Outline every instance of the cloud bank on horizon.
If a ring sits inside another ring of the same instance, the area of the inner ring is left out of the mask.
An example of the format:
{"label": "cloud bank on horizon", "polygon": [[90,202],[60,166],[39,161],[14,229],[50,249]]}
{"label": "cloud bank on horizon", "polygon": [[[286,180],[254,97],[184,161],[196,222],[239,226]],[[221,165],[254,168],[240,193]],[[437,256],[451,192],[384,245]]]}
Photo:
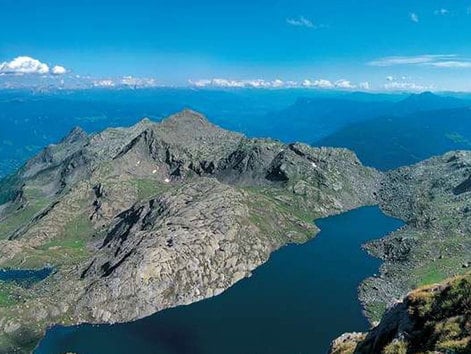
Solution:
{"label": "cloud bank on horizon", "polygon": [[341,79],[334,82],[324,79],[305,79],[301,81],[292,81],[294,80],[284,81],[280,79],[270,80],[258,79],[244,80],[217,78],[210,79],[190,80],[187,82],[192,86],[202,88],[208,87],[223,88],[306,88],[329,89],[344,89],[349,90],[358,89],[369,90],[369,82],[362,82],[358,84],[355,84],[350,81],[345,79]]}
{"label": "cloud bank on horizon", "polygon": [[[411,77],[387,75],[381,85],[374,87],[367,80],[356,82],[346,79],[331,80],[323,78],[316,79],[286,80],[279,79],[269,80],[260,78],[256,79],[234,79],[220,78],[188,80],[187,84],[192,87],[201,88],[232,88],[275,89],[299,88],[328,90],[396,91],[414,91],[435,90],[435,86],[414,82]],[[50,77],[61,76],[73,80],[68,83],[63,78],[60,82],[64,88],[80,88],[95,87],[108,88],[127,87],[142,88],[146,87],[169,86],[158,83],[155,78],[135,77],[130,75],[110,78],[96,78],[88,76],[73,75],[66,75],[72,72],[61,65],[48,66],[49,65],[29,56],[20,56],[11,60],[0,63],[0,77],[19,76],[25,77],[32,76]],[[452,54],[446,55],[442,54],[432,55],[428,54],[415,56],[396,56],[380,58],[364,63],[369,66],[384,67],[426,65],[437,68],[471,68],[471,61]],[[5,87],[1,85],[0,79],[0,88]]]}
{"label": "cloud bank on horizon", "polygon": [[[51,67],[47,64],[28,56],[20,56],[8,61],[0,63],[0,77],[17,76],[26,77],[31,76],[35,77],[39,76],[44,78],[56,76],[63,76],[72,81],[68,83],[62,78],[60,82],[64,88],[106,88],[129,87],[139,88],[160,86],[155,78],[141,78],[129,76],[110,78],[95,78],[88,76],[72,75],[64,75],[71,73],[64,66],[56,65]],[[372,90],[370,82],[366,81],[355,83],[346,79],[330,80],[322,78],[318,79],[288,80],[245,79],[241,80],[237,79],[215,78],[211,79],[188,80],[189,86],[200,88],[226,88],[279,89],[298,88],[328,90],[360,90],[367,91]],[[414,57],[395,57],[381,58],[366,64],[376,66],[391,66],[396,65],[437,63],[444,64],[449,63],[451,60],[443,61],[454,56],[434,55],[425,55]],[[435,87],[414,83],[404,76],[399,79],[392,76],[386,76],[386,83],[380,86],[379,90],[390,91],[417,91],[430,90]],[[8,84],[6,87],[15,87]]]}
{"label": "cloud bank on horizon", "polygon": [[422,85],[409,81],[407,77],[397,78],[390,76],[384,79],[388,82],[381,86],[380,90],[372,90],[371,85],[368,81],[363,81],[358,83],[354,83],[348,80],[344,79],[333,81],[325,79],[305,79],[301,81],[285,81],[278,79],[270,81],[261,79],[247,80],[240,80],[217,78],[211,79],[189,80],[189,85],[199,88],[252,88],[256,89],[261,88],[270,89],[283,88],[287,89],[292,88],[319,89],[320,90],[343,90],[350,91],[354,90],[369,91],[411,91],[416,92],[435,89],[434,87]]}

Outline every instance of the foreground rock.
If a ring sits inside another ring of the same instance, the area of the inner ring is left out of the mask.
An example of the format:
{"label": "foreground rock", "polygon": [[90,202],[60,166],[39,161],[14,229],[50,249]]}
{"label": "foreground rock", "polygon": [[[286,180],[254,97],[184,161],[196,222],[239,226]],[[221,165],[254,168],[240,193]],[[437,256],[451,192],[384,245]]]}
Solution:
{"label": "foreground rock", "polygon": [[457,277],[442,283],[420,288],[408,294],[403,301],[391,308],[383,317],[379,325],[366,334],[357,333],[344,335],[333,342],[331,349],[331,354],[376,353],[394,354],[409,353],[471,353],[471,272],[466,275]]}
{"label": "foreground rock", "polygon": [[252,139],[218,128],[194,111],[184,111],[157,124],[145,119],[131,128],[108,129],[91,137],[76,128],[59,144],[47,147],[14,175],[0,182],[0,267],[25,268],[53,266],[56,272],[44,281],[28,288],[12,283],[0,286],[0,325],[0,352],[30,352],[50,324],[104,323],[131,321],[169,307],[186,304],[219,294],[266,261],[272,251],[289,242],[304,242],[316,233],[312,219],[375,203],[382,176],[377,171],[362,166],[354,154],[344,149],[313,148],[303,144],[285,144],[267,139]]}

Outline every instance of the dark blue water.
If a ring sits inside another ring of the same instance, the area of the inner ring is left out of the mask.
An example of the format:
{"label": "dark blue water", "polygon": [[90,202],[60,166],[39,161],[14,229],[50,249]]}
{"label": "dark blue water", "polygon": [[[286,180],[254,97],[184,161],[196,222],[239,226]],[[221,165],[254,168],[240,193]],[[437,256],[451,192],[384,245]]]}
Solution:
{"label": "dark blue water", "polygon": [[0,269],[0,281],[8,282],[13,281],[22,284],[28,285],[45,279],[52,273],[53,269],[48,267],[40,269],[25,270],[21,269]]}
{"label": "dark blue water", "polygon": [[380,262],[366,254],[361,248],[361,244],[370,239],[381,237],[403,225],[402,221],[385,216],[377,207],[365,207],[315,222],[322,230],[316,238],[303,245],[289,245],[274,253],[268,262],[256,270],[251,278],[241,281],[219,296],[193,304],[163,311],[147,318],[132,323],[113,325],[63,327],[57,326],[49,330],[37,349],[35,354],[51,354],[68,352],[112,354],[127,353],[171,354],[196,353],[252,353],[325,353],[331,340],[343,332],[367,329],[368,323],[362,314],[357,295],[357,288],[361,280],[377,272]]}

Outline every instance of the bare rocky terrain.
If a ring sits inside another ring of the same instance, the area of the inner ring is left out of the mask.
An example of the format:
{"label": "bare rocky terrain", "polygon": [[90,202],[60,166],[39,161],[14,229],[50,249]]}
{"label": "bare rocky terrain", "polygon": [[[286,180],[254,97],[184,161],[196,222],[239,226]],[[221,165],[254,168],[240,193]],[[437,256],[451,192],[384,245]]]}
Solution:
{"label": "bare rocky terrain", "polygon": [[439,282],[449,277],[466,271],[471,264],[471,188],[469,188],[469,179],[471,175],[471,151],[455,151],[439,157],[435,157],[415,165],[402,168],[386,173],[379,192],[379,204],[385,212],[406,221],[406,226],[386,237],[366,245],[367,250],[384,261],[380,272],[380,276],[368,279],[361,285],[360,298],[366,306],[367,313],[373,322],[379,320],[385,308],[391,306],[412,289],[425,285]]}
{"label": "bare rocky terrain", "polygon": [[147,316],[165,308],[186,304],[219,294],[239,280],[250,275],[252,270],[267,260],[271,252],[288,243],[306,241],[318,232],[311,220],[366,205],[376,204],[382,176],[379,172],[363,166],[352,152],[345,149],[313,148],[304,144],[285,144],[269,139],[250,139],[214,126],[198,113],[186,110],[157,123],[145,119],[131,128],[112,128],[91,136],[77,128],[59,143],[46,148],[13,175],[0,182],[0,267],[18,269],[53,267],[54,273],[43,281],[27,287],[12,283],[0,283],[0,352],[30,352],[51,324],[103,323],[126,322]]}

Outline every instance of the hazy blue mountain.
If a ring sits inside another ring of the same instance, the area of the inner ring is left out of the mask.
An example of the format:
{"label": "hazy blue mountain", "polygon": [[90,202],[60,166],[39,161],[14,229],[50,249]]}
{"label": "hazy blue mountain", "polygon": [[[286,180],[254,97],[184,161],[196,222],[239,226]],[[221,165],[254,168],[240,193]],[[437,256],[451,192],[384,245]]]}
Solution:
{"label": "hazy blue mountain", "polygon": [[437,95],[429,92],[419,94],[405,95],[388,95],[381,94],[353,93],[346,95],[339,95],[332,97],[320,97],[300,98],[292,105],[278,112],[271,112],[266,119],[270,123],[267,128],[265,120],[259,122],[258,131],[263,135],[273,136],[286,141],[296,140],[310,143],[323,138],[350,124],[383,116],[402,116],[421,111],[457,108],[471,106],[471,100]]}
{"label": "hazy blue mountain", "polygon": [[[388,101],[358,101],[348,98],[335,97],[331,98],[299,98],[296,103],[287,108],[277,112],[272,112],[268,114],[265,120],[258,122],[259,135],[272,136],[287,141],[296,140],[306,142],[310,142],[328,135],[340,128],[352,122],[368,119],[382,115],[392,109],[395,103]],[[268,127],[266,124],[267,120],[269,123]]]}
{"label": "hazy blue mountain", "polygon": [[413,94],[395,104],[392,113],[398,115],[404,115],[416,112],[456,108],[471,106],[471,100],[447,96],[437,95],[430,92],[424,92],[419,94]]}
{"label": "hazy blue mountain", "polygon": [[382,169],[389,169],[417,162],[434,155],[442,154],[449,150],[466,149],[471,149],[471,107],[419,112],[400,117],[394,116],[383,117],[354,123],[316,142],[315,145],[346,147],[355,151],[364,163]]}

